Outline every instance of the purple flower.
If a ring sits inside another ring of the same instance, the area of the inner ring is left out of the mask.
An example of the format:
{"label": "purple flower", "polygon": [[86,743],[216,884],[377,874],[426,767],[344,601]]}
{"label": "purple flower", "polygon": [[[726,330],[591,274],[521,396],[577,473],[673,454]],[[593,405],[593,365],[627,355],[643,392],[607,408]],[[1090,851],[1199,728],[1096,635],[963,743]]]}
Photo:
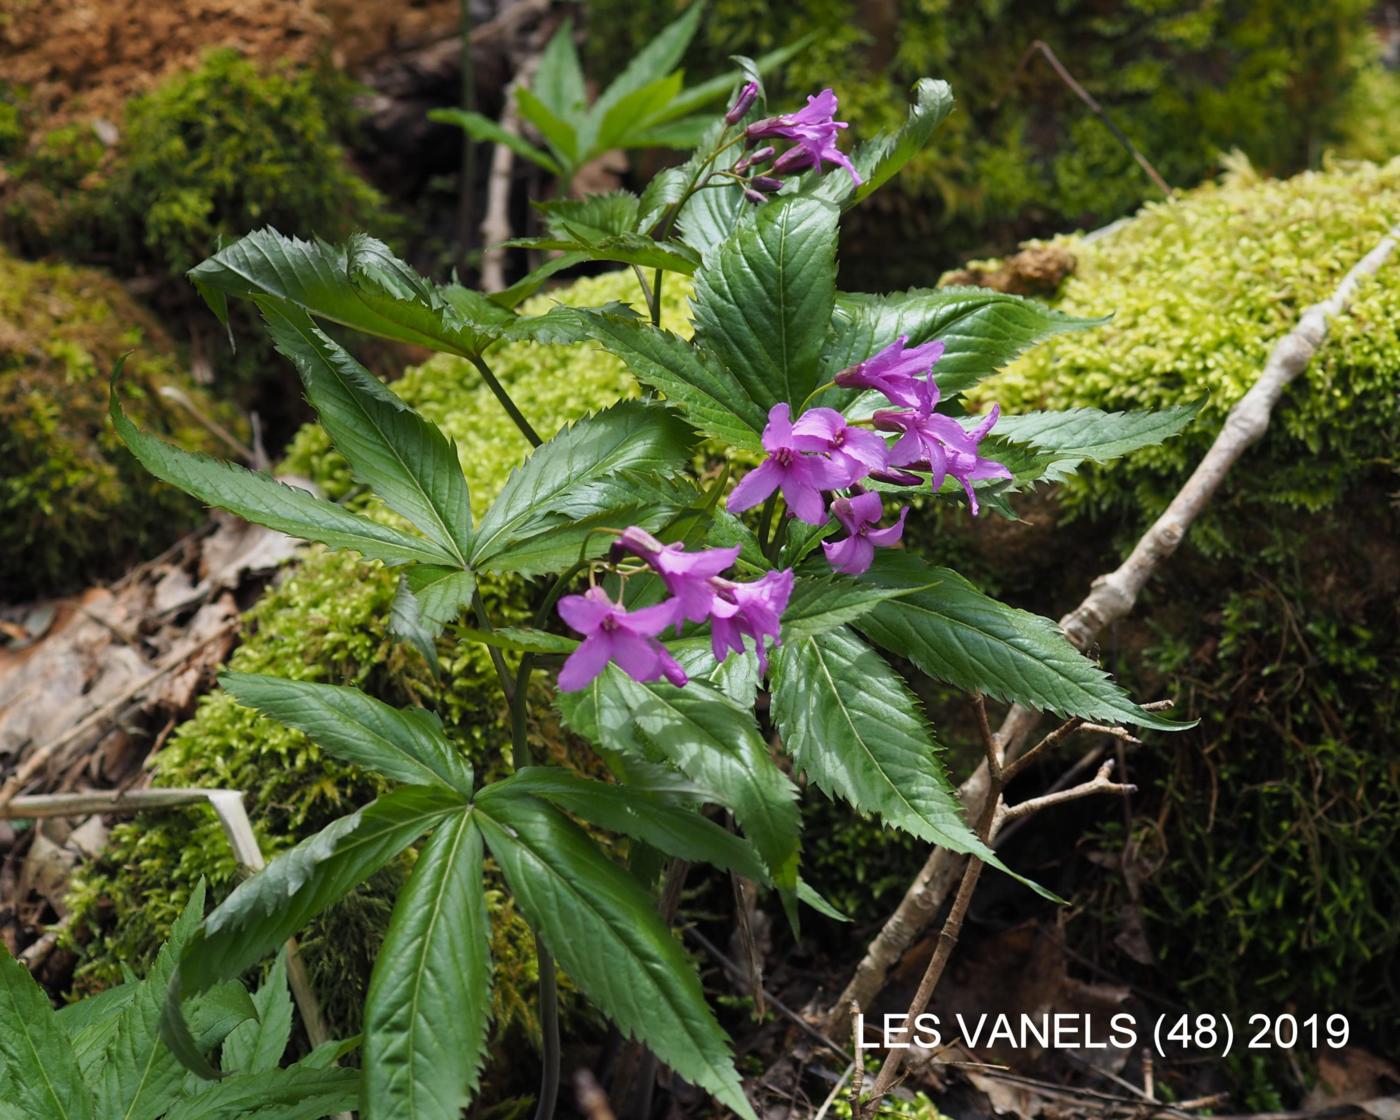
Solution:
{"label": "purple flower", "polygon": [[715,603],[716,610],[712,617],[712,651],[716,660],[722,662],[730,650],[744,653],[743,634],[753,638],[761,672],[768,672],[766,638],[775,646],[781,642],[781,616],[787,606],[792,591],[794,579],[792,569],[771,571],[756,581],[745,583],[729,583],[721,589]]}
{"label": "purple flower", "polygon": [[805,455],[796,444],[788,404],[784,402],[772,406],[762,437],[763,446],[769,457],[740,481],[728,498],[727,509],[732,513],[742,512],[759,504],[780,488],[789,508],[796,517],[809,524],[820,525],[827,519],[821,491],[837,489],[847,485],[845,468],[820,455]]}
{"label": "purple flower", "polygon": [[889,450],[884,438],[874,432],[849,425],[841,413],[829,408],[815,408],[804,412],[793,425],[793,446],[800,451],[828,453],[833,462],[846,470],[845,486],[849,486],[863,478],[872,471],[883,470],[889,465]]}
{"label": "purple flower", "polygon": [[600,588],[592,587],[586,594],[566,596],[558,602],[557,612],[571,628],[585,635],[583,642],[567,659],[557,679],[561,691],[578,691],[601,673],[610,660],[635,680],[642,682],[664,679],[679,687],[687,683],[687,674],[655,637],[675,619],[675,605],[669,602],[629,612],[613,601]]}
{"label": "purple flower", "polygon": [[945,343],[939,339],[906,350],[907,335],[902,335],[891,344],[865,360],[838,373],[834,380],[838,386],[849,388],[866,388],[878,390],[895,404],[912,407],[919,405],[918,387],[941,357],[945,349]]}
{"label": "purple flower", "polygon": [[828,560],[835,570],[851,575],[859,575],[868,570],[873,561],[876,547],[890,547],[900,542],[908,510],[907,506],[902,508],[895,524],[884,529],[872,529],[884,515],[879,493],[868,492],[849,498],[839,498],[832,502],[832,511],[849,536],[835,543],[823,542],[822,546]]}
{"label": "purple flower", "polygon": [[678,628],[683,621],[702,622],[709,616],[715,597],[715,585],[711,580],[733,565],[741,550],[739,546],[686,552],[680,543],[663,545],[648,533],[633,525],[624,531],[617,542],[618,546],[644,559],[658,574],[673,598],[669,602],[675,613],[675,622]]}
{"label": "purple flower", "polygon": [[[749,126],[745,135],[750,142],[770,138],[781,138],[795,142],[805,154],[805,162],[799,169],[796,156],[783,169],[782,174],[825,162],[845,167],[857,187],[863,182],[848,158],[840,151],[835,142],[839,130],[847,128],[847,123],[833,120],[838,108],[838,98],[829,87],[816,96],[809,96],[807,106],[793,113],[763,119]],[[779,166],[785,157],[779,157]]]}
{"label": "purple flower", "polygon": [[734,104],[725,116],[725,124],[732,125],[738,123],[750,109],[757,98],[759,91],[758,83],[749,80],[742,88]]}
{"label": "purple flower", "polygon": [[873,416],[877,428],[904,432],[890,450],[890,465],[898,467],[926,464],[932,475],[932,487],[936,492],[949,474],[961,483],[969,499],[974,516],[980,510],[971,481],[992,478],[1012,478],[1011,472],[1001,463],[980,457],[977,446],[999,418],[999,406],[995,406],[978,427],[969,432],[954,418],[932,412],[940,396],[931,374],[925,382],[915,382],[917,406],[909,411],[879,410]]}

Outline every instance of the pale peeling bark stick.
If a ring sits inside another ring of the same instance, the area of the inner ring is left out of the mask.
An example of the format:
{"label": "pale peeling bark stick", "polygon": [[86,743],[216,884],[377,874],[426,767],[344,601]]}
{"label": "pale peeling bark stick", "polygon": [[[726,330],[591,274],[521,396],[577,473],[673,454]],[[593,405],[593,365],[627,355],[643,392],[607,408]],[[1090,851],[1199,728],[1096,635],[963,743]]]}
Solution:
{"label": "pale peeling bark stick", "polygon": [[[515,153],[506,145],[497,143],[494,147],[488,176],[487,199],[480,229],[483,248],[481,260],[481,288],[487,292],[501,291],[507,286],[504,269],[506,252],[503,243],[512,238],[509,210]],[[516,102],[516,89],[521,86],[528,86],[539,64],[540,54],[532,53],[521,64],[506,93],[505,106],[499,124],[505,132],[518,137],[521,132],[521,122]]]}
{"label": "pale peeling bark stick", "polygon": [[[1262,437],[1284,389],[1304,371],[1328,334],[1329,319],[1347,310],[1363,280],[1374,275],[1392,254],[1400,234],[1398,224],[1349,271],[1329,298],[1304,310],[1295,328],[1275,344],[1257,382],[1232,408],[1212,446],[1164,512],[1115,571],[1095,579],[1085,600],[1058,623],[1075,647],[1087,650],[1104,627],[1130,613],[1140,592],[1159,565],[1173,553],[1243,452]],[[840,1036],[852,1001],[869,1007],[882,988],[888,972],[935,918],[960,875],[966,858],[944,848],[935,848],[896,909],[867,950],[852,978],[826,1015],[825,1030]],[[1040,714],[1014,704],[996,734],[1009,765],[1014,765]],[[985,761],[961,786],[958,793],[966,815],[980,820],[992,789],[991,774]]]}

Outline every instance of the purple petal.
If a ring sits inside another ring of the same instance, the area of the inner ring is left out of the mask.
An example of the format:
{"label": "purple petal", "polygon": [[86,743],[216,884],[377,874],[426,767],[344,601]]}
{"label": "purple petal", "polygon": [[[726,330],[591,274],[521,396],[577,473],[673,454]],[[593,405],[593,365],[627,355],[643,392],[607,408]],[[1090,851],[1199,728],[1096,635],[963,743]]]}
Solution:
{"label": "purple petal", "polygon": [[910,508],[906,506],[900,510],[896,523],[886,528],[867,532],[867,539],[874,545],[880,547],[889,547],[897,544],[901,540],[906,518]]}
{"label": "purple petal", "polygon": [[559,615],[571,628],[583,634],[590,635],[597,631],[607,617],[616,610],[616,606],[601,589],[596,587],[590,589],[586,594],[566,596],[559,601],[556,608]]}
{"label": "purple petal", "polygon": [[863,536],[851,536],[837,543],[822,542],[822,547],[829,562],[835,570],[851,575],[859,575],[868,570],[874,560],[875,547]]}
{"label": "purple petal", "polygon": [[676,601],[669,600],[665,602],[627,613],[619,622],[619,632],[623,631],[639,636],[654,637],[676,621],[678,613]]}
{"label": "purple petal", "polygon": [[819,452],[826,451],[830,445],[847,427],[846,419],[840,412],[829,408],[814,408],[805,412],[792,426],[792,445],[796,450]]}
{"label": "purple petal", "polygon": [[609,661],[612,638],[606,634],[598,634],[589,637],[569,655],[559,673],[557,683],[561,691],[570,692],[583,688],[599,675]]}
{"label": "purple petal", "polygon": [[770,409],[768,420],[761,438],[763,447],[770,453],[790,446],[792,431],[789,405],[785,402],[779,402]]}
{"label": "purple petal", "polygon": [[821,526],[827,519],[825,505],[820,491],[805,481],[804,477],[795,470],[788,473],[781,483],[783,496],[789,508],[797,518],[809,524]]}
{"label": "purple petal", "polygon": [[751,471],[739,482],[731,493],[726,503],[727,510],[732,513],[738,513],[751,508],[763,502],[781,484],[783,472],[770,460],[766,460],[763,464]]}
{"label": "purple petal", "polygon": [[620,632],[613,639],[612,660],[633,679],[642,682],[658,679],[661,674],[659,651],[660,647],[654,640]]}
{"label": "purple petal", "polygon": [[877,523],[883,515],[883,507],[880,495],[875,492],[866,492],[851,498],[849,502],[857,527],[861,524],[870,524]]}

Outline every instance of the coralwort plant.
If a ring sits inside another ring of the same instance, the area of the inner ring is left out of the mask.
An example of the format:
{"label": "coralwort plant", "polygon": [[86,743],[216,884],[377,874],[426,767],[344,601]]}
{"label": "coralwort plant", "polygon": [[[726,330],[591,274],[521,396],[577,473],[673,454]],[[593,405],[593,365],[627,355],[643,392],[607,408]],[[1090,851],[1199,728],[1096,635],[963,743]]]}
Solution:
{"label": "coralwort plant", "polygon": [[[487,1050],[491,968],[482,865],[488,851],[538,939],[544,1052],[538,1116],[553,1116],[560,1079],[555,962],[616,1027],[740,1116],[755,1115],[695,970],[656,905],[666,860],[710,864],[773,890],[794,923],[800,903],[830,910],[801,880],[797,777],[925,840],[1001,865],[965,822],[919,703],[883,650],[961,688],[1065,715],[1167,728],[1180,726],[1138,706],[1048,621],[996,602],[956,574],[898,548],[909,494],[1005,512],[1009,492],[1176,433],[1195,411],[965,416],[959,396],[1042,336],[1093,326],[1015,297],[976,289],[916,290],[876,296],[836,290],[839,221],[917,152],[952,106],[945,83],[921,80],[904,127],[842,151],[837,95],[825,89],[795,112],[765,117],[754,72],[724,119],[715,121],[689,161],[661,172],[644,191],[546,203],[550,235],[531,244],[560,253],[514,287],[492,296],[423,278],[367,236],[336,246],[255,232],[199,266],[191,276],[221,319],[231,297],[256,304],[278,349],[292,361],[328,435],[378,502],[358,512],[230,464],[183,452],[138,430],[122,412],[115,380],[110,414],[127,447],[157,476],[247,519],[399,569],[393,630],[435,661],[437,637],[450,622],[490,647],[513,728],[513,775],[481,786],[430,710],[392,708],[352,688],[230,673],[222,683],[239,701],[304,732],[330,753],[394,779],[400,786],[277,858],[218,905],[183,947],[164,1008],[164,1036],[192,1071],[215,1074],[185,1019],[188,1003],[271,955],[310,919],[408,847],[419,848],[375,967],[365,1009],[359,1113],[368,1118],[455,1118],[476,1090]],[[476,524],[453,444],[356,362],[322,327],[331,323],[467,358],[535,449]],[[606,348],[635,374],[641,394],[555,432],[538,433],[490,369],[493,347],[520,339]],[[523,316],[514,309],[555,270],[585,260],[623,261],[643,277],[650,315],[616,304]],[[606,782],[537,761],[527,728],[536,671],[557,670],[559,710],[606,764]],[[532,625],[502,626],[486,610],[477,581],[505,574],[535,582]],[[660,294],[669,272],[693,276],[693,339],[660,328]],[[629,838],[626,867],[594,839],[599,833]]]}

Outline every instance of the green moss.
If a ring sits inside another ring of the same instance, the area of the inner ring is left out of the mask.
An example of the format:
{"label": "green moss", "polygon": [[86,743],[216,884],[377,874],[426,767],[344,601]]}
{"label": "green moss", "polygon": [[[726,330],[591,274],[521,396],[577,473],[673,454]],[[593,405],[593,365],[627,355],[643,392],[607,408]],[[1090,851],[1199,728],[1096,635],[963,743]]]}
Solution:
{"label": "green moss", "polygon": [[[244,640],[229,662],[232,670],[354,685],[393,704],[429,703],[439,711],[455,741],[485,779],[503,773],[510,735],[493,669],[480,644],[463,641],[443,650],[443,684],[434,681],[419,658],[391,639],[386,631],[395,578],[388,570],[349,555],[313,549],[247,614]],[[202,697],[196,715],[176,730],[153,762],[157,785],[212,786],[244,790],[248,809],[267,856],[283,849],[375,796],[381,787],[375,778],[326,757],[302,735],[254,714],[219,690]],[[84,875],[72,894],[74,940],[81,944],[80,983],[91,988],[115,981],[122,963],[144,960],[156,949],[197,880],[205,876],[216,899],[237,883],[237,870],[213,815],[199,810],[147,815],[116,827],[102,860]],[[393,387],[455,438],[479,516],[528,449],[468,362],[438,356],[405,374]],[[614,358],[585,348],[515,344],[495,352],[490,364],[540,432],[548,432],[633,390],[630,378]],[[402,871],[392,869],[314,924],[303,940],[309,964],[333,1021],[346,1030],[355,1028],[366,981]],[[536,967],[526,928],[500,893],[492,896],[497,918],[497,1018],[533,1030],[530,994]],[[348,470],[318,427],[308,426],[299,434],[284,465],[341,497],[350,490]],[[542,311],[551,300],[586,303],[641,299],[632,273],[616,273],[579,282],[538,299],[529,310]],[[495,617],[523,622],[529,591],[518,583],[496,582],[482,588]],[[531,736],[552,753],[568,750],[542,684]],[[683,327],[686,289],[674,284],[664,306],[668,325]]]}
{"label": "green moss", "polygon": [[106,424],[107,378],[123,354],[129,354],[124,370],[134,412],[142,421],[188,447],[214,451],[210,436],[182,409],[160,397],[162,387],[182,389],[202,411],[229,424],[232,420],[190,381],[162,332],[117,283],[91,270],[63,265],[23,263],[0,252],[0,586],[3,598],[17,600],[60,592],[121,570],[131,560],[157,551],[195,521],[198,504],[154,480],[122,447]]}
{"label": "green moss", "polygon": [[107,152],[87,122],[73,123],[35,136],[13,166],[2,196],[6,237],[29,253],[59,252],[70,258],[113,263],[128,273],[183,273],[226,241],[265,224],[337,240],[358,229],[382,227],[380,196],[348,167],[339,139],[351,125],[351,85],[330,66],[267,73],[232,50],[213,52],[197,70],[173,76],[156,89],[127,103],[117,147]]}
{"label": "green moss", "polygon": [[[1034,39],[1043,39],[1172,185],[1189,188],[1217,166],[1220,152],[1240,147],[1258,164],[1284,174],[1311,165],[1322,147],[1369,126],[1349,90],[1362,74],[1375,81],[1368,0],[1319,5],[1306,0],[1209,0],[1169,5],[1153,0],[1107,4],[1086,0],[982,0],[974,4],[927,0],[900,4],[892,35],[864,23],[888,7],[849,0],[805,0],[784,4],[713,0],[686,62],[696,76],[721,70],[735,51],[752,56],[815,31],[817,40],[784,68],[779,90],[785,104],[827,86],[836,87],[852,141],[902,120],[905,93],[916,78],[929,75],[949,80],[958,105],[931,145],[850,227],[846,247],[867,261],[846,284],[884,290],[927,277],[930,254],[947,266],[958,252],[1042,232],[1103,223],[1159,195],[1141,169],[1038,55],[1013,79],[1021,55]],[[642,5],[616,0],[597,0],[588,6],[592,24],[609,34],[589,36],[597,76],[619,71],[639,46],[689,1],[662,0]],[[891,230],[917,253],[889,254]]]}

